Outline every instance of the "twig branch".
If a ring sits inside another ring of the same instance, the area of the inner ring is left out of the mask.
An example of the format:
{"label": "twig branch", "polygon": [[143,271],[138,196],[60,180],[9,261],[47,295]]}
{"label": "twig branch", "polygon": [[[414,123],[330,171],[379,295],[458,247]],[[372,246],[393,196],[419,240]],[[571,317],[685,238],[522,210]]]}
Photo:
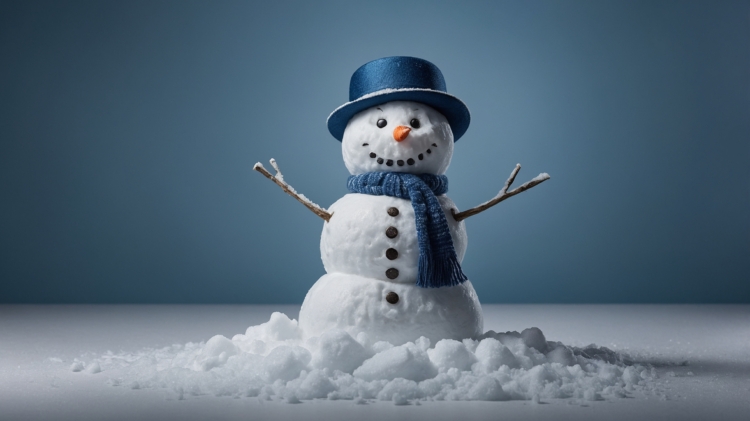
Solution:
{"label": "twig branch", "polygon": [[506,181],[504,186],[498,194],[490,200],[475,207],[458,213],[454,210],[452,210],[453,217],[456,221],[460,221],[484,211],[501,202],[513,196],[529,189],[551,178],[547,173],[541,173],[536,177],[513,190],[512,189],[509,193],[508,190],[514,181],[521,168],[521,164],[517,164],[510,176]]}
{"label": "twig branch", "polygon": [[283,176],[275,160],[271,158],[270,163],[276,172],[275,176],[266,170],[260,162],[256,163],[253,167],[253,170],[256,170],[282,188],[282,190],[297,200],[314,213],[323,219],[327,222],[331,219],[332,213],[327,212],[327,210],[314,203],[303,195],[298,193],[288,184],[284,181]]}

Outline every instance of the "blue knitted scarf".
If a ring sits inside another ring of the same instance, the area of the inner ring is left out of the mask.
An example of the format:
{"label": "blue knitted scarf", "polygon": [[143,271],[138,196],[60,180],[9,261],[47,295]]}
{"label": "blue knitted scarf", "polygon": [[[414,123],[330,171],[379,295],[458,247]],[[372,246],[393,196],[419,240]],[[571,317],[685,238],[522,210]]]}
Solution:
{"label": "blue knitted scarf", "polygon": [[433,287],[454,286],[462,283],[468,279],[463,272],[457,258],[446,217],[436,197],[448,191],[448,179],[444,175],[393,173],[395,172],[372,172],[348,177],[347,187],[352,192],[373,195],[383,195],[410,200],[415,213],[419,252],[417,285],[421,287]]}

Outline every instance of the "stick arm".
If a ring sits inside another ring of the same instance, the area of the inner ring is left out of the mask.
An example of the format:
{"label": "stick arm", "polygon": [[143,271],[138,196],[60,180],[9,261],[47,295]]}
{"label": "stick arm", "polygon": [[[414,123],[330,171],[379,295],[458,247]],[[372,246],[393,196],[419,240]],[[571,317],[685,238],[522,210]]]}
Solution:
{"label": "stick arm", "polygon": [[277,174],[273,175],[263,167],[263,165],[259,162],[253,166],[253,170],[257,171],[276,184],[285,192],[297,200],[314,213],[323,219],[327,222],[329,221],[333,214],[313,202],[303,195],[298,193],[288,184],[284,180],[283,175],[280,171],[276,161],[272,158],[270,162]]}
{"label": "stick arm", "polygon": [[513,182],[521,168],[521,164],[517,164],[510,176],[506,181],[504,186],[497,195],[488,201],[481,204],[475,207],[461,212],[451,211],[453,216],[456,221],[460,221],[484,211],[507,199],[531,188],[551,178],[548,173],[541,173],[536,177],[520,186],[508,192],[508,190]]}

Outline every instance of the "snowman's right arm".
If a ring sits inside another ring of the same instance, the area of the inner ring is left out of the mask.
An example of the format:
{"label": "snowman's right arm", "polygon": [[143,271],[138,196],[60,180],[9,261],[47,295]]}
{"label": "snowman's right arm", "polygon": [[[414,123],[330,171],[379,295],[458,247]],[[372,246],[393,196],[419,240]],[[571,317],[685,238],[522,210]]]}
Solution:
{"label": "snowman's right arm", "polygon": [[256,163],[253,167],[253,169],[259,172],[279,186],[288,194],[293,197],[314,213],[323,219],[327,222],[329,221],[333,214],[328,212],[327,210],[314,203],[303,195],[296,192],[290,185],[285,182],[277,164],[275,160],[271,158],[270,163],[276,171],[276,175],[275,176],[266,170],[260,162]]}
{"label": "snowman's right arm", "polygon": [[516,176],[521,169],[521,165],[517,164],[504,186],[497,195],[488,201],[481,204],[473,208],[460,212],[453,210],[452,211],[453,216],[456,221],[460,221],[484,211],[506,199],[529,189],[549,179],[551,177],[546,173],[541,173],[536,177],[520,186],[508,192],[509,188],[514,181]]}

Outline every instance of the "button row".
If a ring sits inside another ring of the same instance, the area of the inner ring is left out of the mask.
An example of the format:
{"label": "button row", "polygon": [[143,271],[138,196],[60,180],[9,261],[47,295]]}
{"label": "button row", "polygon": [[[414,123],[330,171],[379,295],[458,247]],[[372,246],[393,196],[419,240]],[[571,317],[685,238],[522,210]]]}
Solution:
{"label": "button row", "polygon": [[[385,251],[385,256],[390,260],[395,260],[398,256],[398,249],[390,248]],[[389,238],[396,238],[398,235],[398,230],[394,227],[389,227],[385,231],[385,236]],[[385,275],[390,279],[394,279],[398,278],[398,269],[392,268],[385,271]],[[398,208],[391,207],[387,209],[388,215],[395,217],[399,215]],[[388,295],[392,294],[396,296],[396,301],[394,302],[388,301],[389,303],[394,304],[398,301],[398,295],[393,292]],[[388,299],[386,296],[386,300]]]}
{"label": "button row", "polygon": [[[398,236],[398,231],[395,227],[391,226],[386,229],[385,233],[387,237],[392,239]],[[386,249],[386,257],[390,260],[395,260],[398,256],[398,251],[393,248]],[[385,273],[389,279],[396,279],[400,272],[394,268],[388,268]],[[387,295],[386,299],[389,303],[394,304],[398,302],[398,295],[392,292]],[[399,210],[393,206],[387,209],[388,215],[395,217],[399,215]]]}

